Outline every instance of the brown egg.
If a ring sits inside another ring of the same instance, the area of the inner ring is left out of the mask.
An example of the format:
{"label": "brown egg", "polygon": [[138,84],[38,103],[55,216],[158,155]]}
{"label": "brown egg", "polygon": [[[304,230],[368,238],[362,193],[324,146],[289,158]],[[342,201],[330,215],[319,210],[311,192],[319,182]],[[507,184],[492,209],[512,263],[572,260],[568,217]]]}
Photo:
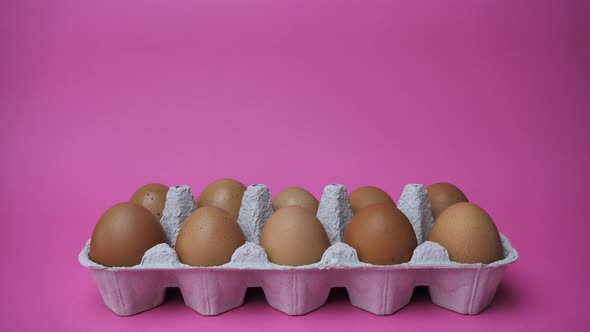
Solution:
{"label": "brown egg", "polygon": [[223,209],[230,213],[235,219],[237,219],[241,205],[242,198],[246,189],[245,185],[238,181],[233,179],[220,179],[208,185],[199,196],[196,203],[198,207],[211,206],[215,206]]}
{"label": "brown egg", "polygon": [[196,209],[185,221],[178,235],[175,248],[180,261],[185,264],[193,266],[217,266],[230,262],[232,254],[241,246],[245,243],[245,238],[238,223],[235,220],[228,212],[220,208],[213,206],[205,206]]}
{"label": "brown egg", "polygon": [[105,266],[133,266],[139,264],[145,252],[157,244],[166,242],[165,234],[159,222],[153,214],[145,208],[135,203],[129,202],[123,202],[115,205],[106,211],[101,217],[95,227],[91,239],[89,256],[95,262]]}
{"label": "brown egg", "polygon": [[449,258],[453,261],[461,263],[482,263],[487,264],[502,259],[503,255],[503,250],[500,236],[495,224],[489,215],[485,211],[475,204],[466,202],[462,202],[453,205],[444,210],[437,219],[431,230],[428,240],[435,242],[446,248],[449,254]]}
{"label": "brown egg", "polygon": [[272,214],[266,223],[263,229],[260,240],[260,244],[265,250],[270,261],[276,264],[292,266],[298,266],[312,264],[320,261],[323,254],[330,245],[326,232],[322,225],[315,215],[307,209],[300,206],[288,206],[278,210]]}
{"label": "brown egg", "polygon": [[295,205],[304,207],[311,211],[314,214],[316,214],[318,209],[319,203],[317,199],[311,193],[304,189],[299,187],[291,187],[282,191],[274,198],[273,202],[273,209],[274,211],[278,210],[283,207]]}
{"label": "brown egg", "polygon": [[436,220],[443,210],[454,204],[461,202],[468,202],[468,199],[460,189],[453,185],[448,183],[437,183],[427,187],[428,195],[434,219]]}
{"label": "brown egg", "polygon": [[159,221],[162,218],[166,200],[166,196],[169,188],[162,184],[156,183],[145,185],[138,189],[131,197],[130,201],[141,205],[151,211],[156,217]]}
{"label": "brown egg", "polygon": [[414,250],[417,246],[417,241],[415,233],[409,220],[398,208],[391,204],[380,203],[369,206],[360,210],[354,216],[345,232],[343,242],[354,248],[357,252],[359,259],[363,262],[378,265],[387,265],[404,263],[410,261]]}
{"label": "brown egg", "polygon": [[381,203],[390,204],[395,206],[395,204],[391,197],[384,191],[382,189],[372,186],[366,186],[357,189],[350,193],[349,198],[352,211],[356,214],[359,210],[367,206],[374,204]]}

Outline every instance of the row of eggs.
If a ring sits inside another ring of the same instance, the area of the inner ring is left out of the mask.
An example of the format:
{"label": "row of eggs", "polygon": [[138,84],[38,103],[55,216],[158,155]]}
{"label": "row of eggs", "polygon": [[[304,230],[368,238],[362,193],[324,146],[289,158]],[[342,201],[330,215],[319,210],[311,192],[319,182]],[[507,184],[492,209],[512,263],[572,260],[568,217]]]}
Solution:
{"label": "row of eggs", "polygon": [[[178,235],[175,248],[180,262],[193,266],[218,266],[229,262],[234,251],[246,242],[237,219],[246,185],[232,179],[220,179],[207,186],[198,197],[196,204],[199,208],[193,211],[184,222]],[[116,204],[103,214],[96,225],[90,242],[90,258],[97,263],[107,266],[133,266],[139,264],[145,252],[157,244],[166,242],[166,236],[159,221],[163,214],[168,187],[161,184],[148,184],[136,191],[128,202]],[[351,209],[354,215],[344,234],[343,242],[356,249],[360,261],[377,265],[401,264],[409,261],[418,242],[411,223],[386,192],[374,186],[366,186],[353,191],[349,196]],[[462,191],[450,183],[437,183],[426,188],[435,222],[427,240],[436,242],[447,249],[451,260],[462,263],[491,263],[502,258],[503,252],[499,232],[489,215],[477,205],[470,203]],[[259,243],[272,263],[291,266],[309,265],[318,262],[330,244],[324,228],[316,216],[319,204],[317,199],[303,188],[293,187],[280,192],[273,200],[273,212],[263,228]]]}

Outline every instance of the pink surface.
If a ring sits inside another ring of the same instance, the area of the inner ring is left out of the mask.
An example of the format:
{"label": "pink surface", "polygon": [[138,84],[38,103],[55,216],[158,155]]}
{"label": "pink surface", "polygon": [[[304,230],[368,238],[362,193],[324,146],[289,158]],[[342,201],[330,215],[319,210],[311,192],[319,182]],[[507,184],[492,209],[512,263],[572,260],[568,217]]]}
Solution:
{"label": "pink surface", "polygon": [[[430,329],[434,331],[586,330],[588,324],[587,193],[589,182],[590,32],[588,1],[544,3],[537,1],[422,1],[409,4],[393,1],[87,1],[1,1],[0,6],[0,144],[2,176],[1,286],[0,331],[48,330],[145,331],[269,330],[336,329],[343,331],[374,330],[408,331]],[[275,192],[289,185],[302,185],[318,195],[325,184],[337,182],[352,188],[375,183],[397,198],[405,184],[448,180],[463,188],[471,200],[486,208],[520,253],[521,259],[509,269],[492,306],[476,317],[463,316],[432,305],[423,291],[407,307],[393,316],[379,317],[350,306],[346,294],[337,291],[326,306],[304,317],[289,317],[267,306],[261,293],[251,291],[242,307],[217,317],[203,317],[184,306],[177,292],[166,305],[136,316],[120,319],[104,306],[88,271],[78,265],[77,256],[101,213],[112,204],[127,199],[136,188],[149,181],[192,185],[197,192],[207,183],[221,176],[235,177],[246,183],[265,183]]]}

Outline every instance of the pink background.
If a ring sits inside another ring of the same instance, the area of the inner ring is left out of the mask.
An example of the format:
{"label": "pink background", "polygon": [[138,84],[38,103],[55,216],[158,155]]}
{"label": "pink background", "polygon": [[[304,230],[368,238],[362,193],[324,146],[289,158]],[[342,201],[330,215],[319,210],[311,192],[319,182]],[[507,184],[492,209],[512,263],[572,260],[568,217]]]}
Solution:
{"label": "pink background", "polygon": [[[147,331],[163,329],[178,331],[312,329],[413,331],[429,328],[434,331],[586,330],[589,322],[587,241],[590,228],[587,216],[590,158],[590,26],[588,1],[420,1],[409,4],[399,1],[322,0],[88,1],[1,1],[0,8],[0,142],[2,181],[1,279],[0,331],[46,330]],[[520,252],[521,259],[509,268],[492,306],[478,316],[463,316],[432,305],[424,292],[419,292],[409,306],[392,316],[378,317],[351,306],[345,293],[337,292],[325,307],[303,317],[289,317],[267,306],[261,292],[250,293],[244,306],[217,317],[203,317],[184,306],[178,293],[162,306],[134,317],[118,318],[104,306],[88,271],[79,266],[76,258],[102,212],[116,202],[127,200],[135,189],[148,182],[192,185],[198,193],[206,183],[223,176],[235,177],[248,184],[265,182],[275,193],[286,186],[301,185],[319,196],[324,185],[335,181],[351,188],[369,184],[379,185],[397,199],[405,183],[451,181],[462,188],[471,200],[486,209]]]}

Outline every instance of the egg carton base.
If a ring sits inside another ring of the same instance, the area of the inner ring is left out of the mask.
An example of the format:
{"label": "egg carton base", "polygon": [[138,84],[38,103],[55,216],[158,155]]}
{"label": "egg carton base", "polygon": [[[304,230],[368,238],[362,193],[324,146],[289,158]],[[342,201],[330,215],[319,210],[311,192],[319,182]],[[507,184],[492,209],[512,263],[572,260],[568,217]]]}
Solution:
{"label": "egg carton base", "polygon": [[[239,269],[211,270],[154,270],[148,271],[134,270],[90,270],[106,306],[119,316],[134,315],[161,305],[165,299],[166,289],[170,287],[178,287],[187,306],[202,315],[208,316],[217,315],[243,305],[247,287],[261,287],[268,304],[272,307],[288,315],[304,315],[317,309],[326,304],[331,288],[345,287],[352,305],[376,315],[390,315],[403,308],[410,302],[415,286],[427,286],[431,301],[436,305],[463,314],[476,315],[490,304],[504,272],[505,266],[488,269],[481,267],[468,269],[420,268],[392,270],[350,269],[346,268],[323,270],[267,270],[247,271]],[[429,274],[427,282],[416,284],[416,274],[424,275]]]}

